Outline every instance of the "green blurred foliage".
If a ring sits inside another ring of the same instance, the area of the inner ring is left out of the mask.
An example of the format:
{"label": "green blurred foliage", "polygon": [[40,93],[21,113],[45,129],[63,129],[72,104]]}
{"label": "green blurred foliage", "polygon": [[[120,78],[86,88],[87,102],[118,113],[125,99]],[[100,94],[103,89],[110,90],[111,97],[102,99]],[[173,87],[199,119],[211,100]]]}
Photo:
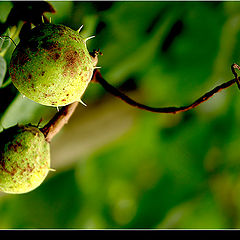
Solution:
{"label": "green blurred foliage", "polygon": [[[22,195],[0,195],[0,228],[59,228],[130,229],[181,228],[185,229],[210,228],[240,228],[240,154],[239,150],[240,134],[238,124],[240,120],[239,97],[239,90],[234,86],[222,92],[192,111],[176,115],[159,115],[138,110],[137,118],[129,131],[114,141],[82,158],[78,157],[74,164],[63,169],[50,174],[46,181],[35,191]],[[232,2],[71,2],[52,1],[57,13],[50,15],[53,22],[64,24],[77,30],[83,23],[84,27],[82,32],[83,36],[96,35],[95,39],[88,42],[89,50],[100,48],[104,55],[98,58],[102,74],[106,80],[117,86],[131,82],[141,94],[139,101],[154,106],[187,105],[218,84],[233,78],[230,67],[233,62],[239,63],[240,25],[240,2]],[[0,114],[2,127],[8,127],[18,123],[37,123],[41,117],[48,119],[54,112],[52,108],[41,106],[19,96],[13,86],[8,86],[16,97]],[[106,93],[100,86],[90,85],[83,98],[89,103],[98,102]],[[4,21],[10,10],[11,3],[0,2],[0,21]],[[13,48],[6,53],[6,59],[10,58]]]}

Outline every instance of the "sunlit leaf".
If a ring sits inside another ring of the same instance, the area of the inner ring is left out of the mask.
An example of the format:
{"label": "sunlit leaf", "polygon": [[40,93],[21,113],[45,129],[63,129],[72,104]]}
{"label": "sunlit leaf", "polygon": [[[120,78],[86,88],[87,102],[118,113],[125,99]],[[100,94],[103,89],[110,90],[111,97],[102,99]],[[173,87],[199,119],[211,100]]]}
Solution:
{"label": "sunlit leaf", "polygon": [[2,84],[7,70],[7,66],[6,62],[4,58],[0,56],[0,88]]}

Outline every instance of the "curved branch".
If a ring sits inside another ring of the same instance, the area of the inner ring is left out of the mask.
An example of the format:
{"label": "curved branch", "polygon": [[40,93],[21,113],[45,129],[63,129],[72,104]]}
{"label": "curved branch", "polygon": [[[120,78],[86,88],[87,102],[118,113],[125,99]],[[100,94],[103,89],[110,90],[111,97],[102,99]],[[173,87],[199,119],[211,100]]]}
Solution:
{"label": "curved branch", "polygon": [[[179,107],[170,107],[156,108],[144,105],[135,101],[121,92],[117,89],[104,80],[99,70],[95,70],[91,81],[101,84],[106,91],[110,93],[119,98],[126,103],[134,107],[148,111],[158,113],[169,113],[174,114],[187,111],[196,107],[210,98],[215,94],[231,86],[235,83],[238,83],[239,79],[234,71],[235,79],[233,79],[216,87],[210,91],[206,93],[191,104],[187,106]],[[40,129],[43,133],[45,137],[46,141],[51,142],[52,138],[57,134],[68,121],[74,112],[79,103],[75,102],[68,105],[61,108],[61,109],[44,127]]]}
{"label": "curved branch", "polygon": [[80,102],[75,102],[73,103],[68,105],[61,108],[61,110],[55,114],[55,115],[44,127],[40,129],[43,133],[47,142],[51,142],[52,138],[57,134],[68,121],[74,112],[79,103]]}
{"label": "curved branch", "polygon": [[192,109],[196,107],[210,98],[215,94],[229,87],[238,81],[238,78],[233,79],[216,87],[210,91],[206,93],[191,104],[186,106],[178,107],[164,107],[158,108],[147,106],[143,104],[139,103],[127,96],[111,85],[103,78],[99,70],[95,70],[92,80],[94,82],[96,82],[102,85],[102,86],[106,91],[119,98],[126,103],[134,107],[144,110],[157,113],[167,113],[174,114],[187,111]]}

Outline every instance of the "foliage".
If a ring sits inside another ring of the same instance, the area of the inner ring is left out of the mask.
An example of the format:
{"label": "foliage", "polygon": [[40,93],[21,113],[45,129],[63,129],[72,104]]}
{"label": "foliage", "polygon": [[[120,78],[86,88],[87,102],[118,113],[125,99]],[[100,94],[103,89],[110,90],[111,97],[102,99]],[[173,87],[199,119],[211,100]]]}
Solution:
{"label": "foliage", "polygon": [[[45,183],[33,192],[22,195],[0,195],[0,228],[129,228],[133,229],[140,228],[240,228],[240,154],[239,150],[240,134],[238,124],[240,120],[239,97],[239,90],[234,86],[220,93],[194,110],[176,115],[164,115],[145,112],[130,107],[108,95],[100,86],[91,84],[84,95],[84,101],[89,107],[79,106],[77,112],[52,143],[52,161],[56,172],[50,174]],[[83,36],[96,35],[88,44],[88,50],[100,48],[104,55],[98,58],[102,74],[107,81],[119,87],[139,101],[152,106],[175,106],[188,104],[218,84],[233,78],[230,67],[233,62],[239,63],[240,25],[239,2],[69,2],[51,2],[56,11],[55,15],[48,13],[54,23],[61,23],[77,30],[81,24],[85,25],[82,32]],[[0,90],[0,114],[2,126],[6,128],[17,123],[30,123],[37,124],[42,117],[44,125],[57,110],[42,106],[20,96],[11,84]],[[13,3],[0,2],[0,20],[4,23]],[[14,47],[13,43],[8,49],[4,57],[8,65]],[[8,78],[7,73],[4,82]]]}

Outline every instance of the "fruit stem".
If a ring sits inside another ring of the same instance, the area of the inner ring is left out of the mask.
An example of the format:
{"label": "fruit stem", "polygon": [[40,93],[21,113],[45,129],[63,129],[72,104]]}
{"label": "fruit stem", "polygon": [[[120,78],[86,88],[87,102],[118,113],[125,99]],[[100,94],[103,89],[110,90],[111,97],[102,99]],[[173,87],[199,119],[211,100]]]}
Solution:
{"label": "fruit stem", "polygon": [[144,110],[157,113],[167,113],[174,114],[182,112],[185,112],[194,108],[211,98],[213,95],[229,87],[235,83],[239,84],[238,83],[239,79],[236,74],[234,79],[230,80],[220,85],[219,85],[210,91],[206,93],[191,104],[186,106],[178,107],[163,107],[157,108],[144,105],[135,101],[108,83],[102,76],[99,70],[95,69],[93,75],[92,82],[96,82],[100,84],[106,91],[119,98],[126,103],[134,107]]}
{"label": "fruit stem", "polygon": [[51,142],[52,138],[61,130],[64,125],[68,123],[68,121],[74,112],[79,103],[80,102],[75,102],[71,104],[63,107],[62,107],[59,112],[57,112],[53,118],[42,128],[40,129],[43,133],[47,142]]}

